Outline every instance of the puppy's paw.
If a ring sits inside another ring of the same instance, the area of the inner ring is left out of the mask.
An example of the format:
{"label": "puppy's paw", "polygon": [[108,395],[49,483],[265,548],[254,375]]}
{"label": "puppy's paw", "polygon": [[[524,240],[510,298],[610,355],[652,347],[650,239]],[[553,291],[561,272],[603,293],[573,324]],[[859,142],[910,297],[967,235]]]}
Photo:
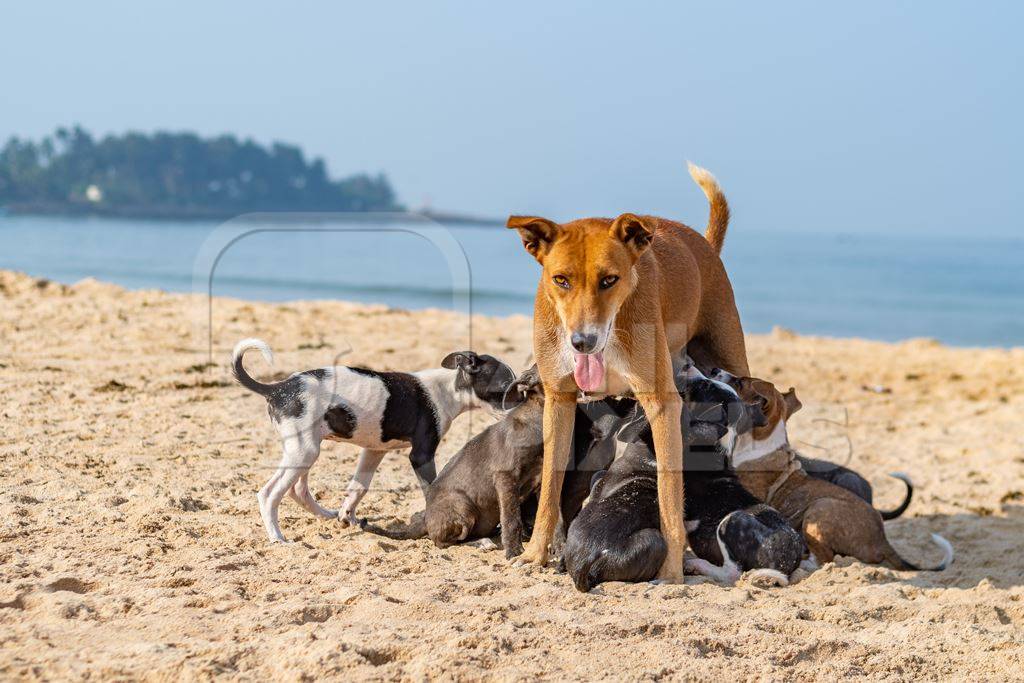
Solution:
{"label": "puppy's paw", "polygon": [[340,510],[337,514],[337,518],[343,527],[357,527],[361,525],[361,521],[356,517],[354,508],[353,510]]}
{"label": "puppy's paw", "polygon": [[524,548],[521,542],[518,542],[510,544],[504,548],[506,559],[511,560],[520,556],[524,553]]}
{"label": "puppy's paw", "polygon": [[765,568],[761,568],[752,570],[745,575],[744,579],[751,584],[760,588],[781,587],[785,587],[789,585],[789,577],[777,570]]}
{"label": "puppy's paw", "polygon": [[740,576],[740,572],[732,566],[718,566],[699,558],[686,559],[685,566],[685,570],[693,574],[705,576],[720,584],[730,586],[734,585]]}
{"label": "puppy's paw", "polygon": [[500,547],[491,538],[487,537],[476,540],[467,542],[464,545],[486,551],[491,551],[496,550]]}
{"label": "puppy's paw", "polygon": [[282,536],[269,539],[270,546],[285,546],[292,545],[296,542],[286,538]]}

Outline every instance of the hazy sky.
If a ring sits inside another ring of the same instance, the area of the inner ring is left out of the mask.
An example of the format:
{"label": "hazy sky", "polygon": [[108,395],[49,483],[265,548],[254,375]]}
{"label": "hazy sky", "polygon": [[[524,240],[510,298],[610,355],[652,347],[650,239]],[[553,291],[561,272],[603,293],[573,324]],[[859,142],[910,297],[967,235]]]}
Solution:
{"label": "hazy sky", "polygon": [[294,142],[325,159],[335,176],[361,170],[387,172],[404,202],[497,216],[531,212],[557,219],[631,211],[657,213],[703,226],[707,206],[685,172],[684,159],[692,159],[718,174],[734,207],[735,227],[750,230],[880,231],[1020,235],[1024,213],[1024,46],[1024,3],[1014,2],[920,2],[804,3],[472,3],[468,2],[220,3],[8,3],[0,13],[0,135],[42,136],[60,125],[79,123],[95,132],[170,129]]}

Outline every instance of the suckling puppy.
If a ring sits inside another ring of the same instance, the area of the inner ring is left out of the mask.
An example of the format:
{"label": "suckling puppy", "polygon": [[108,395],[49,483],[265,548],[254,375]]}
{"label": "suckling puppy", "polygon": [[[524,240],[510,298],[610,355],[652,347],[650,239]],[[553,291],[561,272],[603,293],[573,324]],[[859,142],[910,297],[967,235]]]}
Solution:
{"label": "suckling puppy", "polygon": [[881,515],[866,502],[844,488],[810,477],[802,470],[795,451],[789,445],[785,421],[802,406],[792,388],[783,395],[771,382],[751,377],[735,377],[719,369],[712,378],[727,383],[735,389],[743,400],[760,405],[767,422],[740,439],[733,454],[733,464],[744,486],[781,512],[795,529],[801,530],[811,554],[811,565],[831,561],[836,554],[851,556],[863,562],[874,564],[887,562],[897,570],[942,570],[953,560],[953,547],[938,534],[932,534],[932,540],[945,551],[943,561],[931,567],[922,567],[903,559],[887,540]]}
{"label": "suckling puppy", "polygon": [[[684,418],[689,420],[684,455],[686,501],[685,517],[690,545],[698,559],[687,561],[687,568],[725,583],[733,583],[743,570],[758,570],[764,577],[784,585],[798,565],[805,549],[800,537],[777,512],[754,497],[742,487],[727,464],[728,447],[763,419],[759,411],[743,405],[732,389],[706,379],[692,367],[687,370]],[[620,432],[620,439],[634,442],[596,483],[589,502],[570,528],[565,551],[566,566],[578,589],[585,592],[604,581],[640,581],[652,579],[665,556],[666,544],[659,528],[656,479],[657,464],[649,425],[640,417]]]}
{"label": "suckling puppy", "polygon": [[[542,422],[545,399],[539,385],[525,380],[517,389],[527,393],[526,399],[498,422],[491,425],[470,440],[445,466],[427,491],[425,512],[415,514],[407,526],[391,529],[363,522],[363,530],[396,539],[412,539],[427,536],[439,547],[491,536],[500,524],[502,545],[507,557],[511,558],[521,553],[524,530],[522,502],[536,493],[540,483],[543,442]],[[581,407],[575,423],[573,468],[565,477],[562,514],[570,523],[587,495],[587,485],[593,473],[608,466],[614,456],[614,442],[609,431],[602,429],[601,411]]]}
{"label": "suckling puppy", "polygon": [[241,360],[248,349],[259,349],[269,364],[273,356],[266,342],[248,338],[235,345],[232,361],[233,374],[240,384],[267,399],[268,412],[282,439],[283,455],[277,470],[256,496],[269,540],[285,541],[278,522],[278,508],[286,492],[315,516],[337,518],[340,513],[321,507],[308,489],[308,471],[318,458],[322,439],[352,443],[362,447],[355,476],[350,484],[341,513],[343,523],[355,522],[355,510],[384,455],[389,451],[412,446],[409,458],[423,490],[435,479],[434,454],[439,443],[457,415],[477,407],[498,410],[516,398],[508,393],[515,379],[514,371],[496,358],[467,351],[448,354],[440,368],[413,373],[381,372],[355,367],[334,366],[296,373],[278,383],[264,384],[247,375]]}
{"label": "suckling puppy", "polygon": [[[798,455],[798,459],[803,470],[811,477],[828,482],[846,489],[863,499],[869,504],[873,504],[873,490],[871,484],[857,472],[849,468],[823,460]],[[889,520],[897,518],[903,514],[909,506],[913,495],[913,484],[908,475],[898,472],[893,472],[888,475],[905,483],[906,491],[904,499],[894,510],[878,510],[883,520]]]}

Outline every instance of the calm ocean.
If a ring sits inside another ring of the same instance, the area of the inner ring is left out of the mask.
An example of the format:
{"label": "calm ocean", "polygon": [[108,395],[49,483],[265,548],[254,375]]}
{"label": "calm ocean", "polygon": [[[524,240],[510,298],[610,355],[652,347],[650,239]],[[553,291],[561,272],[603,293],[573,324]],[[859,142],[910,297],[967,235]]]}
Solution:
{"label": "calm ocean", "polygon": [[[733,227],[723,256],[734,285],[744,326],[748,332],[768,332],[775,324],[806,334],[895,340],[928,336],[955,346],[1024,346],[1024,239],[937,238],[749,232]],[[452,258],[469,260],[472,311],[489,314],[530,313],[539,267],[522,249],[516,235],[500,227],[420,228],[442,235],[454,248],[440,249],[422,235],[402,231],[403,224],[309,223],[309,231],[268,227],[235,241],[220,257],[213,279],[213,294],[257,300],[338,299],[382,303],[402,308],[453,307],[453,290],[462,287],[449,266]],[[133,288],[156,288],[192,292],[197,259],[218,245],[217,224],[0,216],[0,267],[69,283],[89,276]]]}

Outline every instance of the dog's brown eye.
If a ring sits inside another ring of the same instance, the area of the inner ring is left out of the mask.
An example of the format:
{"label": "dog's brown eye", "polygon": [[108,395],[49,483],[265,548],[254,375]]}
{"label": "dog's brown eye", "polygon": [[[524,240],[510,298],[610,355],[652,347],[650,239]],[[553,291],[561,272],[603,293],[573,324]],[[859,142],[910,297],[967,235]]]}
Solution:
{"label": "dog's brown eye", "polygon": [[607,289],[611,287],[619,280],[619,276],[615,275],[608,275],[601,279],[600,284],[601,289]]}
{"label": "dog's brown eye", "polygon": [[555,275],[552,279],[555,284],[561,288],[566,289],[570,289],[570,284],[568,279],[564,276],[560,275]]}

